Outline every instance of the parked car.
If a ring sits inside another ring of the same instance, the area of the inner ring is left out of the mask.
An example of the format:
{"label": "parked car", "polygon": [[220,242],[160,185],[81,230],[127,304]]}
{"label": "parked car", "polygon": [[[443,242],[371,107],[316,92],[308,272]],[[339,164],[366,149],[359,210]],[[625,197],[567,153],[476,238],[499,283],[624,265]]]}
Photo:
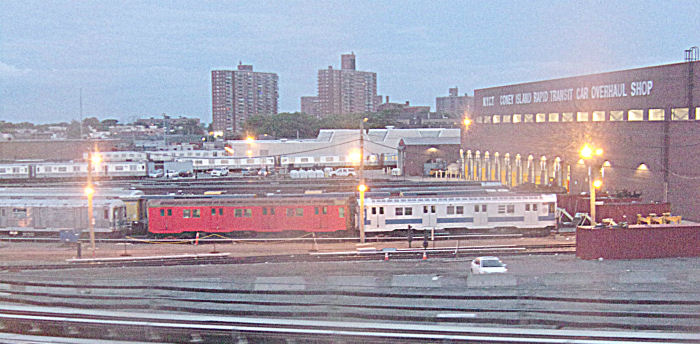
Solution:
{"label": "parked car", "polygon": [[471,273],[475,274],[504,273],[508,271],[506,265],[498,257],[490,256],[484,257],[478,257],[471,261]]}
{"label": "parked car", "polygon": [[356,176],[356,173],[354,168],[340,168],[336,170],[329,173],[331,174],[328,174],[332,177],[343,177]]}
{"label": "parked car", "polygon": [[173,170],[167,170],[165,173],[165,177],[168,178],[172,178],[177,177],[179,173],[177,171]]}
{"label": "parked car", "polygon": [[164,173],[162,169],[157,169],[157,170],[149,172],[149,177],[152,178],[159,178],[164,176]]}
{"label": "parked car", "polygon": [[211,171],[210,170],[210,175],[213,176],[227,176],[229,171],[225,168],[220,168],[222,169],[215,169]]}

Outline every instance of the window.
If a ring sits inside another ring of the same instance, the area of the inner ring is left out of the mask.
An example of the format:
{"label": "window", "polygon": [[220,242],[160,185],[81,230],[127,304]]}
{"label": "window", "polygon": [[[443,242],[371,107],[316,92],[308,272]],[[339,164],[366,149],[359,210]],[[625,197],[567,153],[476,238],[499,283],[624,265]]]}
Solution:
{"label": "window", "polygon": [[183,218],[190,218],[190,211],[189,209],[185,209],[184,211],[183,209]]}
{"label": "window", "polygon": [[252,209],[244,209],[244,217],[252,217]]}
{"label": "window", "polygon": [[223,213],[223,208],[219,208],[219,215],[223,215],[224,211]]}
{"label": "window", "polygon": [[172,209],[168,209],[167,211],[167,215],[170,216],[172,216]]}
{"label": "window", "polygon": [[526,204],[525,207],[525,211],[530,211],[530,204]]}
{"label": "window", "polygon": [[503,115],[502,118],[502,122],[505,123],[510,123],[511,121],[511,115]]}
{"label": "window", "polygon": [[314,213],[315,215],[319,215],[319,207],[314,207]]}
{"label": "window", "polygon": [[518,123],[522,122],[522,115],[520,114],[514,114],[513,117],[513,121],[511,122],[515,123]]}
{"label": "window", "polygon": [[192,217],[195,218],[200,218],[200,209],[194,209],[192,212]]}
{"label": "window", "polygon": [[303,208],[296,208],[296,216],[303,216]]}
{"label": "window", "polygon": [[665,110],[663,109],[649,109],[649,121],[664,121],[665,119]]}
{"label": "window", "polygon": [[492,119],[492,122],[495,123],[500,123],[500,116],[498,115],[494,115]]}
{"label": "window", "polygon": [[402,216],[403,214],[403,208],[399,207],[395,209],[395,215],[398,216]]}
{"label": "window", "polygon": [[523,122],[526,123],[530,123],[534,122],[534,118],[533,114],[525,114],[523,118]]}
{"label": "window", "polygon": [[447,206],[447,210],[446,211],[448,215],[453,215],[455,212],[455,207],[453,206]]}
{"label": "window", "polygon": [[73,166],[73,171],[75,172],[80,171],[80,167],[78,166]]}
{"label": "window", "polygon": [[483,123],[491,123],[491,116],[489,115],[487,116],[483,116]]}
{"label": "window", "polygon": [[592,120],[595,121],[605,121],[605,112],[603,111],[594,111],[592,114]]}
{"label": "window", "polygon": [[294,209],[290,208],[287,208],[286,211],[286,216],[290,217],[293,216],[294,216]]}
{"label": "window", "polygon": [[324,206],[322,209],[322,214],[326,215],[328,210],[327,207],[328,206]]}
{"label": "window", "polygon": [[377,210],[376,207],[372,207],[371,209],[371,213],[372,215],[376,215],[377,214]]}
{"label": "window", "polygon": [[689,113],[688,108],[676,108],[672,109],[672,113],[671,119],[675,121],[678,120],[688,120],[689,118]]}
{"label": "window", "polygon": [[481,116],[477,116],[476,121],[476,123],[483,123],[483,117]]}
{"label": "window", "polygon": [[165,210],[164,209],[160,209],[160,216],[165,216]]}
{"label": "window", "polygon": [[104,219],[109,219],[109,209],[104,209]]}
{"label": "window", "polygon": [[555,203],[553,203],[549,202],[551,203],[547,203],[548,210],[548,214],[555,214]]}
{"label": "window", "polygon": [[480,206],[479,205],[475,205],[474,208],[474,212],[477,213],[479,212],[480,208]]}
{"label": "window", "polygon": [[498,205],[498,214],[505,214],[506,210],[506,205]]}
{"label": "window", "polygon": [[342,208],[342,207],[338,209],[339,211],[339,218],[344,218],[345,216],[345,208]]}
{"label": "window", "polygon": [[559,113],[549,113],[549,116],[548,121],[551,122],[559,122]]}
{"label": "window", "polygon": [[431,206],[431,213],[436,213],[436,206],[432,205],[434,206]]}
{"label": "window", "polygon": [[589,120],[589,116],[588,112],[577,112],[577,114],[576,121],[581,122],[585,122]]}
{"label": "window", "polygon": [[243,210],[241,209],[235,209],[234,212],[234,216],[237,217],[242,217],[243,215]]}
{"label": "window", "polygon": [[262,215],[267,215],[267,209],[266,207],[262,207]]}
{"label": "window", "polygon": [[456,214],[464,214],[464,207],[462,206],[456,206]]}
{"label": "window", "polygon": [[412,215],[412,208],[410,207],[408,207],[404,209],[405,216],[406,215]]}
{"label": "window", "polygon": [[379,207],[379,214],[382,215],[384,214],[384,207]]}
{"label": "window", "polygon": [[513,204],[509,204],[508,206],[507,204],[507,210],[506,212],[510,214],[514,214],[515,212],[515,206]]}
{"label": "window", "polygon": [[644,110],[629,110],[628,113],[628,121],[643,121],[644,117]]}
{"label": "window", "polygon": [[565,112],[563,113],[562,114],[562,122],[573,122],[574,120],[574,113],[572,112]]}
{"label": "window", "polygon": [[274,207],[270,207],[270,215],[275,215],[275,211]]}
{"label": "window", "polygon": [[533,204],[532,206],[532,210],[535,211],[539,210],[538,209],[538,204]]}
{"label": "window", "polygon": [[535,118],[536,122],[540,123],[542,122],[546,122],[546,114],[544,113],[537,113]]}
{"label": "window", "polygon": [[483,204],[485,205],[481,205],[481,211],[483,212],[487,212],[487,205]]}
{"label": "window", "polygon": [[624,120],[623,115],[624,117],[624,112],[622,111],[610,111],[610,116],[609,120],[612,121],[622,121]]}
{"label": "window", "polygon": [[423,212],[424,214],[428,213],[428,206],[423,206]]}

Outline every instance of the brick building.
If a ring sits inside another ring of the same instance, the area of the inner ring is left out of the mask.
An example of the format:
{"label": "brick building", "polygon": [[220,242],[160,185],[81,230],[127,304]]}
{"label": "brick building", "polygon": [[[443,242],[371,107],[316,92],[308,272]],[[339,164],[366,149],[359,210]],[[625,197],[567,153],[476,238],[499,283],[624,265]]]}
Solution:
{"label": "brick building", "polygon": [[[519,84],[475,90],[475,103],[472,125],[461,138],[465,151],[500,153],[500,157],[508,156],[533,156],[536,162],[550,163],[558,158],[565,176],[563,180],[572,192],[588,192],[587,162],[580,160],[579,153],[584,144],[603,149],[603,154],[593,166],[593,174],[603,178],[603,189],[609,191],[632,190],[641,192],[643,199],[649,201],[670,201],[673,207],[673,212],[695,220],[700,220],[700,161],[697,157],[697,149],[700,145],[700,89],[694,86],[700,84],[700,62],[688,62],[559,79]],[[550,178],[555,176],[552,168],[545,168]]]}
{"label": "brick building", "polygon": [[474,98],[465,94],[462,96],[459,95],[458,88],[454,87],[449,89],[449,95],[446,97],[436,97],[436,114],[445,114],[463,116],[471,112],[472,107],[473,109]]}
{"label": "brick building", "polygon": [[341,55],[341,70],[335,69],[331,66],[326,69],[318,70],[318,91],[317,96],[306,96],[301,98],[301,112],[321,117],[327,115],[376,112],[376,108],[381,102],[381,96],[377,96],[377,80],[376,73],[356,70],[355,55],[353,53]]}
{"label": "brick building", "polygon": [[215,70],[211,72],[212,88],[212,104],[213,130],[223,135],[230,135],[241,132],[243,122],[252,115],[265,114],[276,114],[278,109],[278,77],[275,73],[253,72],[253,65],[244,65],[239,63],[237,70]]}

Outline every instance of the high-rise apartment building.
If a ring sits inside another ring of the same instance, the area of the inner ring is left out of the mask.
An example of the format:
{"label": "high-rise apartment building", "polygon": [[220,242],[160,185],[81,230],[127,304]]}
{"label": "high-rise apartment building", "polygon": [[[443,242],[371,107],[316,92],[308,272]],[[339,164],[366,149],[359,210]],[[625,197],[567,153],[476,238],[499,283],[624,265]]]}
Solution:
{"label": "high-rise apartment building", "polygon": [[381,102],[381,96],[377,96],[377,89],[376,72],[356,71],[355,55],[353,53],[341,55],[341,70],[335,69],[331,66],[326,69],[318,70],[318,93],[317,97],[306,96],[301,98],[302,112],[318,116],[322,116],[334,114],[342,114],[375,112],[377,107]]}
{"label": "high-rise apartment building", "polygon": [[214,131],[226,135],[234,134],[241,132],[243,122],[250,116],[260,114],[276,114],[278,107],[278,76],[274,73],[253,72],[253,65],[244,65],[239,63],[237,70],[212,70],[212,104],[213,126]]}
{"label": "high-rise apartment building", "polygon": [[473,97],[467,95],[459,96],[457,87],[449,88],[449,96],[445,97],[436,97],[436,113],[441,114],[450,114],[454,115],[463,116],[467,114],[472,109],[473,105]]}

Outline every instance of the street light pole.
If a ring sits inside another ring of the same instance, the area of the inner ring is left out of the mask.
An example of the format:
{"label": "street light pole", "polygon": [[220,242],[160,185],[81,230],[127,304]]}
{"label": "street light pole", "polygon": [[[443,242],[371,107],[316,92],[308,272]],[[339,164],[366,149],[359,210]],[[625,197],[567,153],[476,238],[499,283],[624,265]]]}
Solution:
{"label": "street light pole", "polygon": [[[596,193],[596,188],[601,186],[602,182],[599,180],[594,181],[592,174],[592,166],[595,162],[594,163],[594,159],[597,161],[602,156],[603,152],[602,148],[593,149],[587,144],[580,150],[580,155],[583,160],[587,162],[588,172],[589,195],[590,197],[590,206],[591,226],[596,226],[596,199],[595,201]],[[597,162],[596,165],[598,166]]]}
{"label": "street light pole", "polygon": [[88,198],[88,221],[90,240],[92,255],[94,259],[95,255],[96,248],[95,244],[95,234],[94,230],[95,220],[93,210],[93,197],[95,192],[92,179],[92,172],[93,166],[99,164],[101,158],[97,150],[97,144],[95,143],[94,149],[88,150],[88,158],[87,185],[85,191]]}
{"label": "street light pole", "polygon": [[363,172],[364,172],[364,122],[368,120],[365,117],[360,123],[360,166],[358,175],[359,177],[359,184],[358,188],[360,192],[359,226],[360,235],[360,239],[361,243],[365,243],[365,228],[364,195],[366,188]]}
{"label": "street light pole", "polygon": [[90,240],[91,246],[91,250],[93,258],[95,257],[95,249],[94,226],[93,201],[94,189],[92,179],[92,168],[93,152],[91,149],[88,153],[87,180],[87,186],[85,190],[88,198],[88,223]]}
{"label": "street light pole", "polygon": [[591,225],[594,226],[596,225],[596,209],[595,202],[596,193],[594,183],[593,183],[591,170],[592,168],[590,164],[588,166],[588,179],[590,199],[590,209],[591,221]]}

